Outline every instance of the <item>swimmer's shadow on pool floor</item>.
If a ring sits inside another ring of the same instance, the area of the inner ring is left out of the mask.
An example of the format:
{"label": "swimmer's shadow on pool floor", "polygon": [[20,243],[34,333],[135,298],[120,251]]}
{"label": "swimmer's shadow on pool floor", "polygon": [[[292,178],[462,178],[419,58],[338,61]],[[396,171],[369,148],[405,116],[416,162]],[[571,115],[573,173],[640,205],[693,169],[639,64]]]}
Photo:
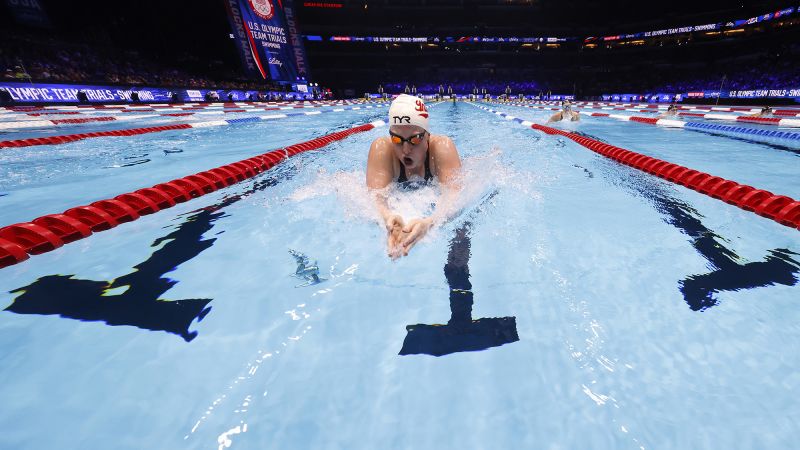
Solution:
{"label": "swimmer's shadow on pool floor", "polygon": [[[184,214],[186,218],[174,231],[154,241],[152,247],[166,243],[143,262],[134,266],[135,271],[110,281],[102,281],[78,279],[70,275],[51,275],[40,278],[29,285],[10,291],[19,294],[5,311],[21,314],[52,315],[85,321],[101,321],[113,326],[126,325],[154,331],[162,331],[178,335],[189,343],[198,335],[197,331],[189,331],[189,327],[194,320],[202,320],[211,310],[209,304],[213,299],[192,299],[170,300],[160,297],[178,282],[163,276],[182,264],[194,258],[214,244],[215,238],[203,239],[203,235],[213,228],[215,222],[225,216],[222,209],[254,193],[275,185],[279,182],[278,178],[271,176],[256,182],[248,191],[226,197],[220,202],[201,209]],[[290,170],[281,175],[282,179],[291,178],[296,170]]]}
{"label": "swimmer's shadow on pool floor", "polygon": [[704,311],[716,305],[720,302],[715,294],[726,291],[736,291],[777,285],[794,286],[798,281],[797,275],[800,270],[800,263],[797,259],[798,254],[787,249],[778,248],[769,250],[762,261],[745,262],[731,249],[726,246],[726,240],[707,227],[702,220],[703,216],[693,207],[669,194],[663,186],[644,175],[634,174],[627,187],[651,202],[657,211],[663,215],[665,222],[675,227],[691,238],[690,243],[697,253],[707,261],[712,272],[690,275],[678,282],[679,289],[691,311]]}
{"label": "swimmer's shadow on pool floor", "polygon": [[[133,272],[111,281],[100,281],[79,279],[63,275],[53,275],[42,277],[30,285],[16,289],[10,293],[21,293],[5,311],[21,314],[58,315],[62,317],[86,321],[101,321],[113,326],[126,325],[154,331],[164,331],[178,335],[188,342],[197,337],[197,332],[187,330],[194,319],[201,320],[211,309],[207,306],[213,299],[195,299],[167,300],[159,298],[178,282],[162,276],[173,270],[180,264],[193,258],[212,245],[215,239],[202,239],[202,234],[212,227],[211,222],[222,216],[222,212],[203,211],[192,216],[171,233],[155,241],[152,246],[168,241],[163,247],[156,251],[145,261],[135,266]],[[125,291],[120,293],[112,293],[117,289]]]}

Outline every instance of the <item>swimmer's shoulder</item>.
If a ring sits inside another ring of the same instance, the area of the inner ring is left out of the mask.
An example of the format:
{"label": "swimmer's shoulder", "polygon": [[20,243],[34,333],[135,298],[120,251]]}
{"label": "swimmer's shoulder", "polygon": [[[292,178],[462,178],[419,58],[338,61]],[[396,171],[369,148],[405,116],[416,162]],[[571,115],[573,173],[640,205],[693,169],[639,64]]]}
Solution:
{"label": "swimmer's shoulder", "polygon": [[437,135],[431,134],[430,141],[432,146],[443,147],[450,146],[455,147],[455,145],[450,137],[446,135]]}
{"label": "swimmer's shoulder", "polygon": [[459,154],[453,141],[449,136],[441,135],[432,135],[430,148],[431,170],[440,180],[446,182],[453,177],[456,172],[461,166],[461,160]]}
{"label": "swimmer's shoulder", "polygon": [[384,167],[388,167],[388,165],[393,165],[395,158],[394,158],[391,146],[391,141],[386,137],[381,136],[374,139],[369,149],[368,156],[368,166],[378,165]]}
{"label": "swimmer's shoulder", "polygon": [[374,139],[370,147],[367,162],[367,185],[371,188],[380,188],[384,187],[399,175],[399,168],[400,164],[394,155],[391,148],[391,141],[386,137],[379,137]]}
{"label": "swimmer's shoulder", "polygon": [[444,135],[430,135],[430,146],[431,152],[434,156],[445,155],[455,153],[457,156],[457,150],[455,144],[452,139],[448,136]]}
{"label": "swimmer's shoulder", "polygon": [[375,138],[370,146],[369,154],[376,155],[391,154],[391,148],[390,146],[391,142],[389,138],[385,136],[380,136]]}

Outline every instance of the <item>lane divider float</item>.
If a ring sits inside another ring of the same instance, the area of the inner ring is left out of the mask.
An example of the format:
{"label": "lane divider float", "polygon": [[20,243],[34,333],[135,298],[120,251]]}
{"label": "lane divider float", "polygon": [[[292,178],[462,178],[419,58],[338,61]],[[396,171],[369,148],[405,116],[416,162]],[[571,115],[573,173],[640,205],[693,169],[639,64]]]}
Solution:
{"label": "lane divider float", "polygon": [[574,133],[522,120],[513,116],[478,105],[474,106],[550,135],[557,134],[568,138],[601,155],[669,181],[738,207],[792,228],[800,229],[800,202],[790,197],[781,195],[702,172],[608,144]]}
{"label": "lane divider float", "polygon": [[[800,119],[792,119],[772,117],[756,117],[741,115],[722,114],[712,113],[702,113],[678,112],[678,116],[696,117],[713,120],[719,120],[734,121],[774,126],[789,127],[800,127]],[[536,109],[556,111],[562,108],[547,107],[519,103],[510,103],[502,104],[492,103],[498,105],[502,105],[515,106]],[[609,107],[598,108],[608,110],[631,111],[636,112],[660,112],[661,110]],[[586,112],[585,110],[579,110],[582,114],[593,116],[607,116],[608,114]],[[612,116],[616,118],[624,117],[626,116]],[[599,109],[595,108],[589,107],[589,109]]]}
{"label": "lane divider float", "polygon": [[169,111],[190,111],[195,112],[202,111],[206,111],[210,113],[227,113],[244,112],[253,110],[303,109],[355,105],[363,105],[381,103],[379,102],[364,102],[354,103],[353,102],[346,104],[340,104],[336,103],[326,104],[300,104],[296,105],[284,104],[249,105],[229,107],[228,106],[188,107],[183,106],[165,107],[154,106],[145,108],[129,108],[127,107],[118,109],[108,108],[102,108],[78,111],[54,111],[50,110],[38,112],[5,112],[5,114],[0,114],[0,118],[13,118],[20,115],[32,116],[36,117],[54,115],[87,115],[110,113],[133,113],[152,112],[165,113]]}
{"label": "lane divider float", "polygon": [[365,106],[355,106],[336,108],[331,110],[272,114],[267,115],[220,120],[187,123],[129,129],[82,133],[13,140],[0,141],[0,149],[44,145],[55,145],[67,143],[89,138],[115,136],[129,136],[173,130],[199,128],[254,122],[304,115],[316,115],[324,113],[340,112],[348,110],[355,110],[377,108],[388,105],[369,105]]}
{"label": "lane divider float", "polygon": [[695,122],[645,117],[616,115],[599,113],[592,113],[587,115],[600,117],[607,116],[621,120],[625,120],[639,123],[671,127],[695,129],[707,131],[714,131],[746,134],[766,138],[770,138],[796,140],[800,140],[800,133],[756,128],[731,126],[705,122]]}
{"label": "lane divider float", "polygon": [[273,167],[288,158],[300,153],[321,148],[354,134],[365,132],[384,125],[386,121],[379,120],[272,151],[243,160],[156,185],[120,195],[110,199],[96,201],[88,205],[71,208],[59,214],[46,215],[24,223],[18,223],[0,228],[0,269],[27,260],[29,256],[49,252],[66,244],[89,236],[94,233],[112,228],[122,223],[128,222],[218,190],[253,177]]}
{"label": "lane divider float", "polygon": [[[121,110],[113,112],[126,113],[159,112],[159,114],[119,115],[80,118],[58,119],[18,120],[18,117],[2,117],[13,119],[10,121],[4,121],[0,122],[0,129],[45,128],[56,125],[66,125],[83,124],[92,122],[115,121],[130,120],[146,118],[155,118],[161,116],[184,116],[198,114],[206,115],[210,114],[215,115],[233,113],[251,112],[257,109],[262,109],[266,111],[319,108],[339,106],[340,105],[309,105],[305,106],[286,106],[262,108],[236,109],[216,109],[209,111],[201,111],[169,113],[161,113],[165,110],[147,109]],[[360,106],[366,108],[377,107],[372,105]],[[35,114],[25,114],[39,116],[41,113]],[[104,112],[106,111],[98,110],[94,112]]]}
{"label": "lane divider float", "polygon": [[[756,113],[761,111],[761,107],[743,107],[721,106],[699,105],[678,105],[674,105],[680,110],[699,111],[745,112]],[[619,106],[626,107],[633,107],[664,110],[668,108],[667,104],[620,103],[592,102],[574,102],[573,104],[580,106],[597,107],[595,106],[606,107],[615,107]],[[773,115],[783,115],[800,117],[800,109],[796,108],[773,109]],[[539,102],[539,103],[551,105],[559,105],[559,102]]]}
{"label": "lane divider float", "polygon": [[685,128],[698,130],[745,134],[760,138],[771,139],[777,139],[800,140],[800,133],[787,131],[782,131],[756,128],[731,126],[705,122],[695,122],[649,117],[629,116],[604,113],[589,113],[585,115],[596,117],[608,117],[620,120],[653,125],[657,125],[675,128]]}
{"label": "lane divider float", "polygon": [[[693,122],[652,117],[643,117],[618,114],[595,112],[582,112],[584,115],[592,117],[607,117],[619,120],[653,125],[657,125],[674,128],[689,128],[687,129],[724,133],[735,133],[746,134],[759,140],[784,139],[800,141],[800,133],[787,131],[781,131],[757,128],[728,126],[706,122]],[[518,105],[511,105],[514,106],[524,106],[530,108],[532,106]]]}
{"label": "lane divider float", "polygon": [[363,100],[340,100],[336,101],[294,101],[272,102],[236,102],[210,103],[202,102],[198,103],[154,104],[150,103],[128,104],[73,105],[55,106],[16,106],[0,107],[0,113],[6,112],[57,111],[93,112],[91,110],[113,110],[153,108],[165,109],[174,108],[226,108],[237,107],[241,108],[263,106],[273,106],[278,105],[282,106],[291,105],[348,105],[370,103]]}

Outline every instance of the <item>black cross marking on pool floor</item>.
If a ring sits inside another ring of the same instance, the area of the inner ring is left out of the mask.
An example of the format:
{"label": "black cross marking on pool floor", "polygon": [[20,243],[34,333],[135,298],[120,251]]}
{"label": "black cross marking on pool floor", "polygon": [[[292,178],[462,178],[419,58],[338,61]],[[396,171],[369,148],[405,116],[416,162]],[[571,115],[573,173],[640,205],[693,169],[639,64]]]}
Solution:
{"label": "black cross marking on pool floor", "polygon": [[441,356],[457,352],[478,351],[518,341],[515,317],[487,318],[472,320],[473,294],[469,271],[471,222],[467,222],[458,229],[450,244],[450,248],[444,270],[450,290],[449,294],[451,317],[446,325],[436,324],[432,325],[424,324],[408,325],[406,337],[399,355],[424,354]]}

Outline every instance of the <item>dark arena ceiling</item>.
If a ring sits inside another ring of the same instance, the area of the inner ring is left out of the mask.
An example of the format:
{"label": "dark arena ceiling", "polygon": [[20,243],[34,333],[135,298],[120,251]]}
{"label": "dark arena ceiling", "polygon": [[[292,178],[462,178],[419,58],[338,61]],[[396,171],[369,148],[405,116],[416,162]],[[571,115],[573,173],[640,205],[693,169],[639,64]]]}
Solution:
{"label": "dark arena ceiling", "polygon": [[719,0],[695,1],[679,0],[659,2],[646,2],[629,0],[611,1],[501,0],[305,0],[295,2],[298,6],[303,5],[301,19],[304,32],[314,34],[367,33],[401,31],[410,33],[450,31],[493,33],[503,31],[514,32],[523,31],[539,34],[595,34],[633,31],[637,28],[678,26],[692,21],[716,21],[721,16],[755,15],[773,9],[787,6],[787,2]]}
{"label": "dark arena ceiling", "polygon": [[[301,34],[316,38],[304,41],[313,80],[341,91],[355,92],[374,91],[378,83],[437,83],[453,79],[467,83],[497,80],[536,80],[541,89],[593,95],[600,92],[617,90],[619,85],[637,89],[656,88],[672,77],[680,79],[687,73],[713,81],[727,75],[732,68],[748,67],[767,71],[775,60],[787,66],[795,63],[800,52],[800,14],[735,30],[682,33],[643,39],[603,39],[611,36],[738,20],[798,5],[788,1],[713,0],[703,1],[673,0],[665,2],[564,0],[294,0]],[[232,74],[241,68],[226,15],[224,0],[177,1],[145,0],[134,2],[40,0],[54,23],[53,38],[86,42],[123,51],[134,50],[140,56],[162,65]],[[474,40],[482,37],[505,38],[522,36],[557,37],[564,41],[515,42]],[[337,42],[336,36],[366,37],[417,38],[423,41]],[[13,34],[14,22],[0,14],[0,26]]]}

